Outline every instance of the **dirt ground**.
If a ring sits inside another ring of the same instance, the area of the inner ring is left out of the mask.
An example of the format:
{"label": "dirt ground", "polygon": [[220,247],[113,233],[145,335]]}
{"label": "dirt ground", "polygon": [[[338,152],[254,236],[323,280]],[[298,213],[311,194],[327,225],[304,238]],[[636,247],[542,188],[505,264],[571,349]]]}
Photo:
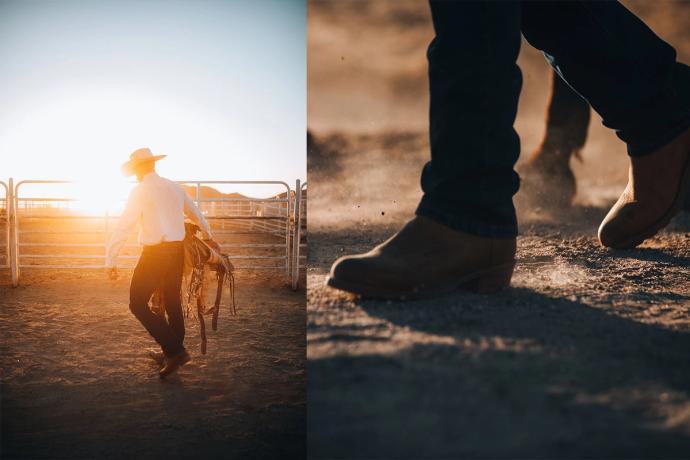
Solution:
{"label": "dirt ground", "polygon": [[608,207],[582,203],[555,216],[517,197],[521,228],[518,244],[518,264],[511,288],[494,295],[459,293],[434,300],[403,303],[365,300],[323,286],[330,265],[338,255],[366,251],[396,231],[412,214],[420,193],[415,180],[427,149],[423,134],[398,133],[382,135],[320,137],[319,154],[310,156],[310,202],[307,351],[308,359],[308,451],[311,458],[596,458],[624,457],[688,458],[690,438],[690,213],[676,217],[672,226],[636,250],[612,251],[600,247],[595,232]]}
{"label": "dirt ground", "polygon": [[292,292],[282,281],[237,273],[237,316],[230,316],[226,301],[221,308],[218,332],[208,331],[208,353],[201,356],[197,320],[188,317],[186,345],[194,360],[163,381],[158,378],[156,365],[145,353],[156,344],[128,310],[129,272],[124,271],[118,281],[109,281],[101,271],[79,272],[27,269],[18,288],[9,287],[7,270],[0,272],[0,361],[2,372],[2,458],[207,458],[303,458],[305,454],[305,326],[304,291]]}
{"label": "dirt ground", "polygon": [[[331,263],[340,255],[365,251],[389,236],[411,217],[420,198],[419,173],[428,158],[428,97],[425,50],[433,35],[427,3],[410,0],[346,1],[312,0],[309,4],[309,122],[314,141],[308,157],[310,195],[307,350],[308,360],[308,453],[311,458],[689,458],[690,445],[690,215],[679,216],[669,228],[634,251],[609,251],[595,240],[598,223],[626,185],[627,161],[624,144],[593,114],[587,143],[579,159],[570,161],[579,185],[574,208],[552,213],[518,193],[516,200],[519,215],[518,264],[511,288],[493,295],[458,293],[430,301],[400,302],[366,301],[323,286]],[[523,148],[518,172],[543,136],[548,67],[540,53],[523,42],[519,63],[524,81],[516,124]],[[645,2],[628,0],[623,3],[641,16],[660,36],[675,45],[681,61],[690,61],[687,23],[690,1]],[[525,178],[524,190],[541,186]]]}

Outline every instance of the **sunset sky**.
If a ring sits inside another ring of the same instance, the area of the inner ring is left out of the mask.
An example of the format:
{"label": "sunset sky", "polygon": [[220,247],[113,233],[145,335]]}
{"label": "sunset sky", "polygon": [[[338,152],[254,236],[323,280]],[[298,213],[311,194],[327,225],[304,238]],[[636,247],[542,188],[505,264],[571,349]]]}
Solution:
{"label": "sunset sky", "polygon": [[[156,154],[168,154],[159,164],[159,173],[172,179],[241,180],[277,179],[291,183],[306,176],[306,2],[301,0],[221,1],[126,1],[80,0],[42,1],[2,0],[0,8],[0,179],[74,179],[107,186],[120,198],[126,180],[118,169],[134,149],[147,146]],[[246,193],[265,194],[257,188]]]}

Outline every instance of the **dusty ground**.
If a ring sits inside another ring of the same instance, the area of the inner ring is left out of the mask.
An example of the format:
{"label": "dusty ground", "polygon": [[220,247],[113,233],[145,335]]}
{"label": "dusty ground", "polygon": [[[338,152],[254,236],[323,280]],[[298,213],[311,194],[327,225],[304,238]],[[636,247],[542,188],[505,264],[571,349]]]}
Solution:
{"label": "dusty ground", "polygon": [[[434,300],[405,303],[365,301],[323,286],[330,265],[339,255],[364,251],[385,239],[411,217],[420,197],[419,172],[429,155],[426,129],[428,108],[425,48],[433,36],[427,3],[413,0],[343,1],[311,0],[309,4],[309,123],[317,145],[308,154],[310,194],[307,351],[308,357],[308,453],[313,458],[689,458],[690,442],[690,215],[678,218],[670,229],[633,251],[607,251],[598,245],[595,235],[600,219],[625,186],[627,162],[624,145],[593,116],[581,161],[571,161],[579,185],[575,208],[553,215],[517,194],[521,229],[517,268],[511,288],[493,296],[461,293]],[[518,169],[543,137],[548,70],[541,54],[524,43],[519,60],[524,81],[516,125],[523,151]],[[623,3],[641,16],[662,37],[677,47],[680,61],[690,61],[689,1],[644,2],[627,0]]]}
{"label": "dusty ground", "polygon": [[[423,133],[316,136],[321,148],[310,159],[310,234],[308,282],[308,452],[312,458],[536,458],[627,457],[688,458],[690,438],[690,214],[679,216],[670,228],[635,251],[611,251],[598,246],[596,230],[612,200],[586,189],[592,183],[581,179],[578,206],[554,216],[517,196],[521,226],[517,269],[510,289],[494,295],[460,293],[431,301],[401,302],[365,301],[323,286],[330,265],[338,255],[365,251],[386,238],[411,216],[420,193],[416,180],[428,148]],[[607,184],[611,194],[619,192],[623,184]],[[586,201],[589,195],[606,204],[601,207]]]}
{"label": "dusty ground", "polygon": [[200,355],[197,321],[188,317],[186,345],[194,360],[164,382],[159,380],[155,363],[146,356],[145,350],[156,345],[129,311],[127,304],[129,275],[126,271],[117,282],[108,281],[100,271],[75,273],[46,270],[27,270],[19,288],[9,288],[7,270],[2,270],[0,292],[0,361],[2,372],[2,458],[304,458],[305,446],[305,376],[304,372],[305,334],[304,291],[293,292],[281,282],[255,276],[237,274],[238,317],[230,316],[226,304],[221,308],[218,332],[209,331],[208,354]]}
{"label": "dusty ground", "polygon": [[308,411],[309,451],[313,458],[339,458],[630,457],[684,458],[690,450],[690,370],[688,354],[690,343],[690,233],[664,234],[637,251],[609,252],[599,247],[591,235],[595,219],[581,225],[533,225],[519,240],[519,263],[511,289],[495,295],[458,294],[432,301],[407,303],[363,301],[322,286],[333,254],[363,251],[390,233],[388,227],[371,227],[357,238],[351,230],[312,232],[312,268],[309,273],[308,314]]}

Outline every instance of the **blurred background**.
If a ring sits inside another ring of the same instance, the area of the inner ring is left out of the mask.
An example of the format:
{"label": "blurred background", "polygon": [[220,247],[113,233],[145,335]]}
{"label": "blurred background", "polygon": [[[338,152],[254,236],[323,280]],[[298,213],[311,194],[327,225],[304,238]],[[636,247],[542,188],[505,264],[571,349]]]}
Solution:
{"label": "blurred background", "polygon": [[[426,47],[434,36],[428,4],[417,0],[338,1],[328,0],[310,0],[308,7],[308,122],[314,141],[308,157],[313,201],[310,210],[319,223],[334,222],[346,219],[392,223],[403,214],[411,215],[421,194],[419,179],[421,167],[429,158],[427,135],[428,104]],[[612,131],[602,126],[600,117],[593,112],[588,140],[580,159],[570,161],[579,185],[575,203],[588,206],[605,206],[615,201],[625,184],[627,177],[627,159],[625,146]],[[515,126],[521,139],[522,150],[518,171],[541,141],[545,126],[545,112],[549,91],[549,68],[542,54],[523,40],[518,62],[523,74],[523,87]],[[646,1],[624,0],[623,4],[644,20],[657,34],[676,48],[679,61],[690,63],[690,2],[675,0]]]}

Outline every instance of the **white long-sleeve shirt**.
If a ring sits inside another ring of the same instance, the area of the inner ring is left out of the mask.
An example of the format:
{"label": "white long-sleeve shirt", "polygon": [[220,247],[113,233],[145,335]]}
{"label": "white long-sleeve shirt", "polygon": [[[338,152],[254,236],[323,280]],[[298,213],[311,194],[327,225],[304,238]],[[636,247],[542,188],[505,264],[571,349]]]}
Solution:
{"label": "white long-sleeve shirt", "polygon": [[138,242],[143,245],[155,245],[163,242],[182,241],[185,235],[184,220],[185,215],[196,224],[211,238],[211,231],[208,223],[198,208],[181,186],[152,172],[144,176],[141,182],[131,191],[124,211],[107,245],[105,267],[112,267],[116,266],[116,258],[129,236],[139,223]]}

